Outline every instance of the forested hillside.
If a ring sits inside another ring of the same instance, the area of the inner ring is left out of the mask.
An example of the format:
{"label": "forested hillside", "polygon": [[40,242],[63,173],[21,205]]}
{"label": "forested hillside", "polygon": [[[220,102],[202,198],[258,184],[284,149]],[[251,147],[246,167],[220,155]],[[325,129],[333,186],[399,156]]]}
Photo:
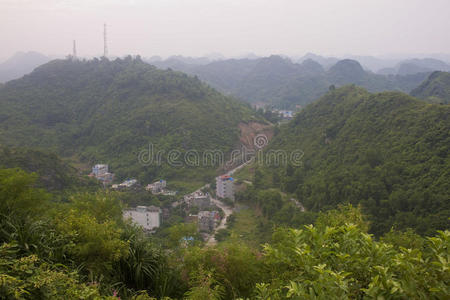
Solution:
{"label": "forested hillside", "polygon": [[14,148],[0,146],[0,169],[13,168],[19,168],[28,172],[33,172],[37,174],[37,186],[52,192],[59,193],[64,191],[86,189],[90,188],[94,190],[99,188],[100,186],[96,180],[93,180],[81,175],[77,169],[62,160],[55,153],[48,153],[32,149]]}
{"label": "forested hillside", "polygon": [[138,162],[138,154],[152,143],[154,152],[163,151],[165,156],[169,150],[176,150],[182,153],[188,150],[218,150],[228,153],[239,141],[238,123],[256,119],[253,112],[249,107],[208,87],[197,79],[178,72],[159,70],[137,59],[128,58],[111,61],[105,59],[88,61],[66,60],[55,60],[40,67],[30,74],[20,79],[8,82],[0,90],[0,142],[5,145],[34,147],[51,149],[60,155],[91,163],[107,162],[119,178],[134,177],[149,180],[161,176],[172,178],[195,172],[200,175],[187,178],[200,181],[211,178],[214,173],[214,167],[197,168],[193,171],[185,167],[171,168],[166,165],[163,157],[161,165],[144,166]]}
{"label": "forested hillside", "polygon": [[[270,185],[292,194],[311,212],[331,209],[342,203],[361,204],[364,212],[370,216],[371,232],[379,235],[388,231],[393,227],[398,229],[413,228],[421,234],[429,234],[437,229],[449,229],[450,205],[448,192],[450,188],[450,107],[441,105],[432,105],[398,92],[388,92],[372,94],[361,88],[353,86],[348,86],[332,91],[300,112],[293,121],[282,127],[271,143],[268,150],[291,150],[299,149],[303,151],[302,165],[297,167],[290,165],[282,167],[267,166],[258,171],[257,175],[265,178]],[[265,181],[258,178],[254,178],[256,183]]]}
{"label": "forested hillside", "polygon": [[358,61],[347,59],[339,61],[331,66],[329,70],[325,70],[320,64],[311,59],[307,59],[298,64],[288,59],[274,55],[269,57],[254,59],[233,59],[214,62],[203,65],[196,65],[184,63],[175,59],[169,61],[151,62],[157,66],[163,68],[171,68],[195,75],[219,90],[233,95],[247,102],[271,105],[281,108],[293,108],[297,105],[306,105],[326,93],[330,85],[340,86],[347,84],[357,84],[373,92],[395,90],[409,92],[420,84],[426,77],[428,73],[409,74],[404,76],[398,75],[386,76],[372,73],[363,69]]}
{"label": "forested hillside", "polygon": [[420,86],[411,91],[411,95],[422,99],[428,102],[435,103],[450,104],[450,73],[444,72],[436,71],[429,76]]}

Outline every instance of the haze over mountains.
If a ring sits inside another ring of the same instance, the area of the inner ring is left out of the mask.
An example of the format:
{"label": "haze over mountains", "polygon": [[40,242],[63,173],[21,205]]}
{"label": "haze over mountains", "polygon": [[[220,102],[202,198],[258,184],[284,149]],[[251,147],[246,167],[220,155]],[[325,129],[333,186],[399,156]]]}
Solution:
{"label": "haze over mountains", "polygon": [[79,0],[0,0],[0,300],[77,300],[407,300],[450,300],[450,0]]}
{"label": "haze over mountains", "polygon": [[[383,59],[365,56],[351,56],[355,59],[340,59],[333,57],[325,57],[309,53],[295,61],[286,57],[277,56],[261,57],[249,54],[247,58],[233,59],[225,59],[222,55],[216,54],[197,58],[178,56],[172,56],[165,60],[158,57],[153,57],[145,61],[162,69],[168,68],[197,76],[204,81],[225,94],[234,96],[243,101],[260,106],[271,106],[284,109],[294,109],[309,103],[326,93],[330,85],[341,86],[347,84],[355,84],[366,88],[371,92],[394,90],[402,91],[408,93],[418,86],[433,71],[450,71],[450,65],[443,61],[431,58],[423,59],[410,59],[402,61],[391,59]],[[18,78],[30,72],[36,67],[50,60],[49,57],[33,52],[17,54],[0,65],[0,82]],[[364,68],[355,58],[367,64]],[[378,74],[368,70],[368,65],[373,70],[378,70]],[[389,64],[390,68],[380,68]]]}
{"label": "haze over mountains", "polygon": [[[293,266],[303,271],[307,259],[313,258],[308,268],[315,271],[324,261],[340,274],[352,266],[353,274],[341,295],[369,294],[368,287],[376,287],[369,295],[378,295],[383,288],[389,297],[394,289],[367,282],[368,275],[383,266],[390,278],[400,278],[411,291],[400,293],[402,299],[420,293],[426,298],[444,299],[449,293],[441,264],[448,255],[450,202],[448,195],[450,188],[450,73],[433,69],[447,70],[448,64],[435,59],[415,59],[398,63],[384,75],[370,71],[354,59],[324,58],[310,54],[296,62],[284,56],[250,57],[237,59],[173,57],[166,60],[153,58],[145,62],[140,57],[79,59],[72,57],[47,62],[25,75],[21,75],[48,58],[31,53],[18,55],[4,64],[8,67],[23,66],[7,74],[21,77],[0,85],[0,242],[13,245],[25,253],[0,258],[0,270],[16,283],[20,277],[9,269],[10,264],[31,254],[56,267],[64,264],[65,276],[78,276],[71,290],[57,287],[64,299],[74,299],[87,286],[106,299],[119,295],[124,299],[134,299],[138,289],[175,299],[210,299],[212,288],[206,286],[207,297],[195,295],[196,289],[205,287],[186,280],[181,274],[195,274],[206,267],[214,278],[215,286],[228,287],[215,299],[236,299],[236,295],[251,297],[259,292],[257,283],[270,279],[271,283],[263,286],[273,294],[283,295],[286,285],[298,279],[298,286],[324,273],[298,278],[299,270],[288,281],[275,285],[282,278],[290,278]],[[185,201],[184,194],[200,188],[214,195],[214,177],[225,172],[224,162],[212,155],[206,164],[190,161],[188,153],[203,158],[210,153],[223,153],[226,160],[241,145],[257,147],[254,140],[259,133],[266,134],[267,147],[256,152],[259,156],[298,152],[303,153],[300,164],[258,164],[257,159],[234,173],[235,200],[213,200],[205,212]],[[116,175],[115,183],[133,177],[143,184],[165,178],[179,194],[155,195],[138,184],[117,191],[86,176],[91,164],[106,163]],[[139,227],[123,221],[123,205],[158,205],[154,210],[163,221],[151,237]],[[223,209],[230,215],[209,233],[201,229],[205,216]],[[303,106],[293,119],[283,123],[271,108],[297,108]],[[98,290],[88,280],[89,276],[105,276]],[[293,253],[301,257],[288,263],[287,272],[280,268]],[[33,284],[25,289],[40,295],[42,289]],[[435,257],[436,245],[443,243],[442,256]],[[335,295],[320,287],[316,295]],[[253,109],[249,103],[265,106],[266,111]],[[27,265],[25,278],[36,276]],[[280,246],[274,257],[266,250]],[[339,280],[331,277],[326,281],[334,286]],[[423,285],[423,273],[432,274]],[[422,235],[442,235],[428,240]],[[312,293],[298,293],[301,300]],[[156,271],[140,272],[142,266]],[[298,251],[307,244],[306,255]],[[361,56],[360,61],[378,62]],[[404,254],[417,255],[407,261]],[[58,285],[51,280],[45,287]],[[276,299],[291,298],[287,294]]]}
{"label": "haze over mountains", "polygon": [[[170,68],[188,73],[196,76],[223,92],[233,95],[246,102],[264,105],[271,105],[279,108],[290,109],[294,108],[298,105],[304,105],[323,95],[331,85],[341,86],[347,84],[354,84],[362,86],[373,92],[389,90],[397,90],[409,93],[414,88],[420,84],[428,75],[427,69],[417,68],[420,72],[405,72],[401,75],[380,75],[364,69],[358,61],[349,59],[339,60],[333,58],[320,61],[330,64],[325,67],[312,58],[320,60],[317,56],[309,55],[299,63],[293,63],[290,59],[277,56],[253,59],[236,59],[217,61],[206,64],[190,64],[181,59],[171,58],[165,61],[152,61],[151,63],[161,68]],[[446,69],[443,62],[438,68]]]}
{"label": "haze over mountains", "polygon": [[26,74],[30,73],[32,71],[37,67],[51,60],[51,58],[47,56],[37,52],[19,52],[14,55],[6,60],[7,61],[0,62],[0,83],[8,81],[14,79],[19,78]]}
{"label": "haze over mountains", "polygon": [[[388,92],[372,95],[361,87],[373,92],[389,90],[401,90],[430,103],[449,103],[449,73],[436,71],[430,75],[426,72],[409,75],[380,75],[363,69],[359,62],[349,59],[340,60],[327,69],[309,57],[298,64],[279,56],[249,59],[218,60],[174,58],[155,64],[169,69],[162,70],[142,61],[140,57],[123,59],[55,60],[38,67],[31,73],[19,79],[10,81],[0,87],[0,143],[14,147],[29,147],[51,150],[76,162],[108,162],[119,178],[135,177],[148,181],[161,177],[173,180],[204,182],[210,180],[216,172],[217,165],[193,168],[184,166],[175,168],[167,163],[146,166],[137,159],[141,150],[147,150],[150,143],[166,153],[176,148],[181,154],[193,149],[206,150],[218,150],[229,154],[239,143],[243,125],[252,123],[269,124],[263,117],[244,103],[220,93],[199,80],[203,79],[219,89],[244,100],[287,107],[319,100],[310,105],[276,135],[272,146],[285,150],[296,148],[308,151],[309,168],[301,171],[309,174],[308,181],[292,174],[283,179],[282,187],[286,192],[295,193],[308,209],[319,210],[338,203],[342,196],[356,205],[361,197],[377,203],[364,203],[367,209],[380,207],[380,203],[385,200],[394,205],[395,191],[382,172],[396,172],[391,165],[406,157],[397,157],[391,152],[382,152],[397,143],[401,149],[414,141],[400,138],[409,135],[412,139],[427,135],[422,131],[427,127],[429,136],[416,151],[410,153],[409,166],[416,157],[427,160],[426,167],[418,160],[416,168],[436,167],[436,176],[444,176],[441,161],[432,167],[433,155],[445,160],[445,144],[448,138],[448,107],[430,106],[401,92]],[[366,187],[377,175],[385,190],[382,197],[370,190],[341,195],[346,188],[338,186],[339,176],[333,177],[331,168],[324,178],[323,170],[331,166],[334,170],[368,182],[350,183]],[[337,185],[339,192],[330,198],[303,188],[308,185],[317,188],[324,182]],[[408,175],[402,172],[401,193],[406,194],[419,187],[412,172]],[[367,173],[366,163],[373,167],[388,168],[365,179],[359,172]],[[382,233],[398,221],[395,214],[387,214],[393,219],[373,232]],[[437,68],[444,66],[431,60],[419,60]],[[387,215],[380,216],[370,212],[380,225]],[[362,134],[367,136],[357,138],[353,130],[367,129]],[[337,152],[344,163],[340,165],[333,157]],[[199,77],[190,76],[170,69],[171,67]],[[418,217],[428,216],[428,212],[422,211]],[[439,148],[433,153],[431,144]],[[442,228],[442,219],[435,229]],[[331,157],[326,166],[321,163]],[[373,146],[369,141],[379,141]],[[408,221],[409,226],[418,226]],[[437,177],[431,181],[439,182]]]}
{"label": "haze over mountains", "polygon": [[[450,55],[440,54],[421,55],[381,56],[361,56],[357,55],[335,56],[323,56],[312,53],[308,53],[302,56],[291,57],[284,55],[279,55],[285,58],[289,58],[293,63],[301,64],[305,60],[310,59],[320,64],[326,70],[335,64],[340,60],[346,59],[350,59],[358,61],[364,69],[375,73],[386,74],[411,74],[419,72],[444,71],[448,71],[450,64]],[[27,52],[18,52],[12,56],[4,60],[0,60],[0,82],[5,82],[9,80],[18,78],[30,72],[36,67],[49,61],[56,58],[61,58],[67,55],[54,55],[50,56],[33,51]],[[219,53],[212,53],[198,57],[192,57],[180,55],[174,55],[164,59],[160,56],[152,56],[144,59],[145,61],[163,68],[172,67],[177,64],[198,65],[206,65],[213,62],[228,60],[238,60],[247,59],[252,60],[264,58],[261,56],[251,53],[235,57],[227,57]],[[411,71],[407,70],[407,65],[411,65]],[[92,56],[87,56],[86,59],[92,59]],[[400,67],[405,64],[405,65],[399,73]]]}

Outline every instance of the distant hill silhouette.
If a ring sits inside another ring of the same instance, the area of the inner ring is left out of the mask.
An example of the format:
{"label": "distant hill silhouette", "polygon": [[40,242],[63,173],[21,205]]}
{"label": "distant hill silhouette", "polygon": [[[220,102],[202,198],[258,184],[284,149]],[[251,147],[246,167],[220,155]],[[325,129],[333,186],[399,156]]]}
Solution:
{"label": "distant hill silhouette", "polygon": [[[223,92],[235,96],[244,101],[251,103],[262,103],[280,108],[293,108],[297,105],[306,105],[326,93],[331,85],[341,86],[347,84],[356,84],[366,88],[372,92],[391,90],[400,90],[408,93],[425,79],[428,74],[424,73],[403,76],[397,75],[388,76],[377,74],[364,70],[358,61],[348,59],[337,61],[328,69],[312,59],[318,56],[310,54],[299,63],[294,63],[289,59],[274,55],[269,57],[254,59],[234,59],[218,61],[203,65],[193,65],[174,59],[150,62],[160,68],[170,68],[195,75],[209,84]],[[328,63],[335,59],[328,59]]]}
{"label": "distant hill silhouette", "polygon": [[37,52],[18,52],[10,58],[0,64],[0,82],[5,82],[10,80],[19,78],[26,74],[30,73],[34,69],[39,66],[50,61],[51,58]]}
{"label": "distant hill silhouette", "polygon": [[436,71],[431,74],[423,83],[413,90],[411,91],[411,95],[422,99],[426,101],[431,103],[435,103],[450,104],[450,73],[446,72]]}

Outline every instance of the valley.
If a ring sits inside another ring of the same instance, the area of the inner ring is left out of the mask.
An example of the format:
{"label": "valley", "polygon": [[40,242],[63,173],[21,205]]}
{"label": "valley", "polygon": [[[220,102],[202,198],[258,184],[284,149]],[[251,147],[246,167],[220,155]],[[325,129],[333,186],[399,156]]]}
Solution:
{"label": "valley", "polygon": [[15,1],[0,1],[0,300],[359,300],[450,299],[450,28],[450,1],[267,0],[255,1],[185,0],[119,1]]}
{"label": "valley", "polygon": [[[368,285],[358,273],[375,272],[380,264],[401,278],[406,274],[392,263],[404,265],[422,255],[434,264],[417,263],[400,284],[405,287],[422,279],[416,276],[425,269],[430,275],[425,285],[433,290],[415,288],[410,293],[422,292],[439,298],[448,292],[440,280],[442,260],[448,250],[449,180],[450,111],[445,102],[446,74],[434,73],[411,93],[419,95],[423,100],[398,92],[371,93],[355,84],[332,88],[324,95],[285,120],[223,95],[193,77],[171,71],[161,71],[136,59],[129,58],[112,62],[101,60],[87,62],[55,61],[41,67],[23,79],[10,82],[0,89],[1,120],[0,125],[0,200],[1,228],[0,269],[9,274],[19,274],[5,262],[40,258],[26,267],[32,276],[60,276],[45,287],[56,289],[66,286],[65,295],[72,299],[77,292],[92,295],[119,294],[126,299],[139,299],[139,291],[145,290],[146,296],[201,299],[191,295],[205,291],[222,299],[260,296],[269,291],[281,299],[287,299],[283,286],[299,284],[288,269],[304,272],[313,278],[321,276],[317,265],[324,262],[339,273],[344,263],[356,272],[343,281],[354,281],[367,288],[352,287],[352,292],[378,294],[382,287],[373,280]],[[74,75],[85,77],[78,85],[93,86],[88,94],[72,88]],[[55,268],[47,269],[47,263],[76,268],[80,278]],[[91,175],[70,165],[74,161],[85,167],[94,164]],[[88,276],[106,276],[100,285],[92,284]],[[402,246],[416,249],[407,258]],[[6,293],[15,289],[8,276]],[[203,285],[191,281],[196,279],[214,280]],[[56,80],[46,75],[57,71],[61,74]],[[40,294],[42,290],[26,285],[26,289]],[[366,253],[375,260],[367,263]],[[171,161],[171,152],[178,155]]]}

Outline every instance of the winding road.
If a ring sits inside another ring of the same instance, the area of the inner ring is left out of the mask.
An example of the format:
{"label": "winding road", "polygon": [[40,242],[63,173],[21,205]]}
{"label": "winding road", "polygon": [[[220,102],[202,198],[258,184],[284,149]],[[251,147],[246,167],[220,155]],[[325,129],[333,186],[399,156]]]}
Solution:
{"label": "winding road", "polygon": [[211,198],[211,202],[212,202],[224,211],[224,216],[219,224],[209,238],[206,243],[206,245],[211,246],[216,245],[217,243],[215,236],[218,230],[226,228],[227,219],[233,212],[233,208],[226,205],[217,199],[213,198]]}
{"label": "winding road", "polygon": [[[213,198],[211,198],[211,202],[212,202],[217,206],[223,210],[224,214],[224,216],[219,224],[214,230],[209,238],[206,243],[206,245],[211,246],[216,245],[217,243],[215,236],[218,230],[226,228],[227,224],[226,225],[228,216],[232,214],[233,212],[233,208],[224,204],[224,203],[217,199]],[[250,160],[240,165],[229,171],[224,174],[230,176],[234,174],[234,172],[240,169],[246,165],[252,162],[252,158]]]}

